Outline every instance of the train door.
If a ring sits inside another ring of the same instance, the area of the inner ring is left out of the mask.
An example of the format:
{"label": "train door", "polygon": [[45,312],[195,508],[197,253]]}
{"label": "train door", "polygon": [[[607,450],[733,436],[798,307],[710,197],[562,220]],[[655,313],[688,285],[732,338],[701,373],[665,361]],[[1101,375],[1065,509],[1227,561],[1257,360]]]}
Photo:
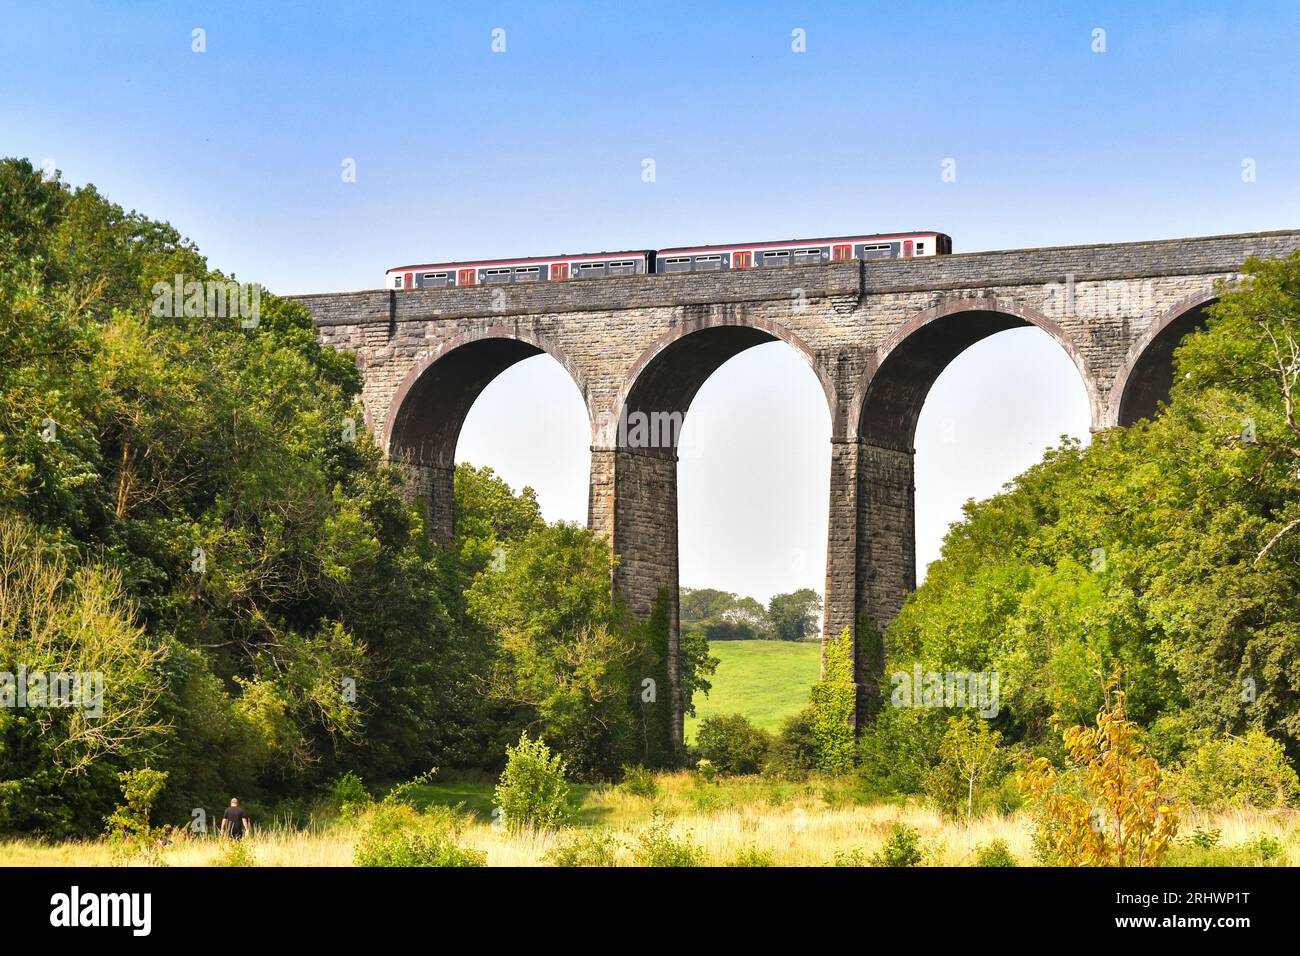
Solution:
{"label": "train door", "polygon": [[734,269],[749,269],[752,263],[752,252],[747,251],[737,252],[732,254],[732,263],[731,267]]}
{"label": "train door", "polygon": [[476,284],[476,269],[462,269],[458,271],[457,286],[472,286]]}
{"label": "train door", "polygon": [[409,289],[413,288],[413,274],[408,272],[404,274],[404,288],[409,290]]}
{"label": "train door", "polygon": [[551,280],[563,280],[568,278],[568,273],[569,267],[568,263],[556,263],[551,266]]}
{"label": "train door", "polygon": [[845,261],[851,258],[851,245],[847,244],[840,244],[832,246],[832,259],[835,261]]}
{"label": "train door", "polygon": [[903,249],[902,258],[909,258],[913,257],[914,248],[914,244],[912,240],[905,240],[903,243]]}

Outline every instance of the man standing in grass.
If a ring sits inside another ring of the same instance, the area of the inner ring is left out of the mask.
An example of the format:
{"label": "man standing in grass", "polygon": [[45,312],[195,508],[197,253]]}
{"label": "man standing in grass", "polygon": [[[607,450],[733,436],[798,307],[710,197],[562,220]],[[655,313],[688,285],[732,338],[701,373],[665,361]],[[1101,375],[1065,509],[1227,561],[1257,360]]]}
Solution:
{"label": "man standing in grass", "polygon": [[252,826],[251,821],[245,812],[239,805],[238,798],[231,798],[230,807],[225,810],[221,825],[221,832],[236,840],[242,838],[246,830],[251,834]]}

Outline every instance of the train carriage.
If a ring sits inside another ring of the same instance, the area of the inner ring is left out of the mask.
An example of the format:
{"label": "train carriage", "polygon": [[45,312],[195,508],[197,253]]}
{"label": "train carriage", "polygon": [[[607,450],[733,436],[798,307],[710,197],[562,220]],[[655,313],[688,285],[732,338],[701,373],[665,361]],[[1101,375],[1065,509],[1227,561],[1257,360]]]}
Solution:
{"label": "train carriage", "polygon": [[622,275],[643,275],[653,272],[654,250],[629,251],[457,262],[405,266],[387,270],[385,288],[398,289],[430,288],[595,278]]}
{"label": "train carriage", "polygon": [[693,272],[791,265],[809,265],[856,259],[866,260],[928,257],[951,253],[951,239],[946,234],[931,232],[884,234],[770,242],[668,248],[658,250],[656,256],[656,272],[665,273]]}

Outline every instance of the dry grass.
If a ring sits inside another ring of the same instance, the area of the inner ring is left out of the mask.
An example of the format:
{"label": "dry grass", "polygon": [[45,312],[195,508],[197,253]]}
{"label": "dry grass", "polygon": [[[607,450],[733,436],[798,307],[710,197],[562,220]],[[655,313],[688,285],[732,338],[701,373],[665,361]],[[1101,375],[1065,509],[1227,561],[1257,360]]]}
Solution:
{"label": "dry grass", "polygon": [[[618,788],[600,788],[586,795],[579,820],[585,825],[555,833],[508,834],[479,819],[467,824],[459,839],[462,845],[486,851],[489,866],[527,867],[547,865],[546,854],[593,824],[613,834],[619,845],[618,864],[635,865],[634,848],[657,810],[673,837],[699,847],[708,865],[728,865],[744,851],[758,849],[777,866],[825,866],[857,850],[862,858],[878,851],[897,822],[916,828],[926,851],[925,866],[970,866],[977,846],[1000,838],[1022,865],[1033,865],[1032,826],[1026,813],[981,818],[969,828],[921,805],[856,805],[847,800],[840,782],[823,780],[802,784],[776,784],[753,777],[706,785],[687,774],[660,775],[654,797],[630,795]],[[359,831],[355,825],[336,824],[304,830],[271,827],[245,842],[258,866],[350,866]],[[1180,832],[1219,829],[1221,847],[1240,846],[1265,834],[1282,842],[1284,865],[1300,866],[1300,814],[1235,811],[1217,814],[1188,813]],[[105,841],[76,841],[53,844],[19,840],[0,843],[0,863],[11,866],[115,866],[113,851]],[[221,866],[223,841],[197,837],[180,839],[161,851],[162,861],[171,866]]]}

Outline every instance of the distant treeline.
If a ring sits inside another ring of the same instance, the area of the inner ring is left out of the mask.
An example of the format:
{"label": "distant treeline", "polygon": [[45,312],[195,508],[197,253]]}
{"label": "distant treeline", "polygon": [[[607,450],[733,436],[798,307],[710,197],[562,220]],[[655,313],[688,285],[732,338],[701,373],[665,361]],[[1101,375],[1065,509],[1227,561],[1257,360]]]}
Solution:
{"label": "distant treeline", "polygon": [[818,639],[821,598],[817,592],[806,588],[773,596],[765,607],[754,598],[709,588],[698,589],[682,588],[680,592],[680,627],[683,633],[700,633],[708,640],[778,640],[797,641]]}

